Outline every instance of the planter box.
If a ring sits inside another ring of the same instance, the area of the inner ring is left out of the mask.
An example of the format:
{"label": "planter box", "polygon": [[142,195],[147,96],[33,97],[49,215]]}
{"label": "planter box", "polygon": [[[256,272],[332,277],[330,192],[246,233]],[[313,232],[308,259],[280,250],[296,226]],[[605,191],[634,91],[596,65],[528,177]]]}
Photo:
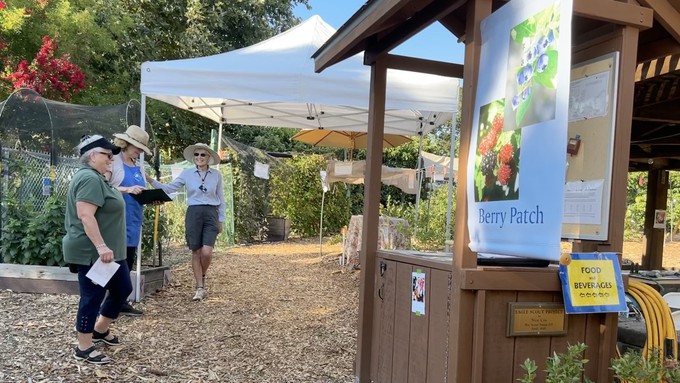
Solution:
{"label": "planter box", "polygon": [[[161,266],[141,270],[141,284],[140,288],[141,292],[140,299],[146,296],[156,292],[166,287],[170,283],[171,277],[171,272],[169,266]],[[135,301],[136,295],[136,283],[137,275],[136,271],[131,271],[131,277],[133,288],[132,292],[128,299],[131,301]]]}
{"label": "planter box", "polygon": [[79,289],[77,275],[70,272],[67,267],[23,265],[0,263],[0,289],[9,289],[16,292],[33,293],[68,294],[74,295],[78,294]]}
{"label": "planter box", "polygon": [[268,217],[267,220],[268,224],[267,229],[267,236],[266,234],[267,241],[284,241],[287,239],[290,232],[290,226],[291,222],[285,218],[275,217]]}
{"label": "planter box", "polygon": [[[67,267],[23,265],[0,263],[0,290],[9,289],[15,292],[26,293],[40,293],[77,295],[79,291],[77,274],[71,273]],[[162,266],[142,270],[141,275],[142,279],[141,292],[141,297],[151,294],[167,286],[170,280],[170,270],[168,266]],[[131,275],[133,286],[133,291],[131,298],[135,297],[134,289],[136,285],[136,272],[132,271]]]}

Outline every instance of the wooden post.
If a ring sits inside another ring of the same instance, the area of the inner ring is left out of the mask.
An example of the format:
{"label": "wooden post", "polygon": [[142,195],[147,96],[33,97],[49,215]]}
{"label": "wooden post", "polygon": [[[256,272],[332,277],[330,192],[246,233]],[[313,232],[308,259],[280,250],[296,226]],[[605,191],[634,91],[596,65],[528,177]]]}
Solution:
{"label": "wooden post", "polygon": [[492,0],[476,0],[468,5],[467,21],[465,39],[465,48],[463,101],[461,111],[461,134],[459,148],[459,164],[458,183],[461,187],[457,189],[454,244],[454,254],[452,268],[451,306],[450,330],[449,375],[452,382],[472,382],[473,339],[474,291],[464,290],[460,284],[463,279],[463,268],[476,268],[476,254],[472,253],[468,246],[469,240],[469,233],[467,225],[468,210],[467,205],[467,171],[466,173],[468,154],[470,147],[472,125],[475,103],[477,80],[479,73],[479,62],[481,47],[480,21],[492,13]]}
{"label": "wooden post", "polygon": [[360,256],[361,273],[360,284],[360,299],[357,348],[357,359],[356,372],[360,382],[370,382],[371,355],[373,332],[373,320],[375,285],[375,268],[378,237],[380,195],[382,163],[382,150],[384,127],[385,103],[387,68],[385,61],[378,58],[371,66],[371,81],[369,107],[369,118],[365,184],[361,251]]}
{"label": "wooden post", "polygon": [[642,263],[641,268],[647,270],[660,270],[662,267],[662,261],[665,230],[653,228],[656,209],[665,209],[667,201],[668,185],[668,172],[662,169],[653,169],[648,172],[648,183],[644,225],[645,229],[644,235],[645,239],[645,253],[642,258]]}

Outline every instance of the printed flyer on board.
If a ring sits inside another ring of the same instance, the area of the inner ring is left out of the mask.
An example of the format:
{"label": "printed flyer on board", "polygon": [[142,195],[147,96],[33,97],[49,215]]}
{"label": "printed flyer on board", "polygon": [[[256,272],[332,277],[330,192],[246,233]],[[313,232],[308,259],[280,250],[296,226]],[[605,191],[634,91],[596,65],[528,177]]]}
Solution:
{"label": "printed flyer on board", "polygon": [[521,256],[529,258],[559,260],[566,163],[566,152],[570,79],[572,1],[512,0],[484,20],[481,25],[482,40],[479,75],[468,164],[468,220],[471,250],[477,252]]}

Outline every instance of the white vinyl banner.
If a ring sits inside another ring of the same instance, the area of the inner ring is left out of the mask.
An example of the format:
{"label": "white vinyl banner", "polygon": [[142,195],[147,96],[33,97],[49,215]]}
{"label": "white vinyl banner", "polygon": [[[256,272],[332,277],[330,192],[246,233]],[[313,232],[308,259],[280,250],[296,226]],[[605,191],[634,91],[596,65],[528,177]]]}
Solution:
{"label": "white vinyl banner", "polygon": [[566,162],[567,127],[570,81],[572,1],[512,0],[484,20],[481,25],[482,43],[470,149],[467,167],[470,247],[474,252],[510,255],[539,259],[558,260],[561,252],[560,245]]}

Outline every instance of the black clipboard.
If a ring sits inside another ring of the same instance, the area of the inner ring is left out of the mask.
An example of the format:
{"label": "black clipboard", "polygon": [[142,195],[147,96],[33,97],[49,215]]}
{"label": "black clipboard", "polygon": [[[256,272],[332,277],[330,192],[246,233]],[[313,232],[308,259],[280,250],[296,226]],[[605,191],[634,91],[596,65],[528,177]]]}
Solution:
{"label": "black clipboard", "polygon": [[173,200],[167,195],[163,189],[144,189],[141,193],[137,194],[130,194],[136,201],[143,205],[148,204],[159,202],[163,203],[164,202],[168,202]]}

